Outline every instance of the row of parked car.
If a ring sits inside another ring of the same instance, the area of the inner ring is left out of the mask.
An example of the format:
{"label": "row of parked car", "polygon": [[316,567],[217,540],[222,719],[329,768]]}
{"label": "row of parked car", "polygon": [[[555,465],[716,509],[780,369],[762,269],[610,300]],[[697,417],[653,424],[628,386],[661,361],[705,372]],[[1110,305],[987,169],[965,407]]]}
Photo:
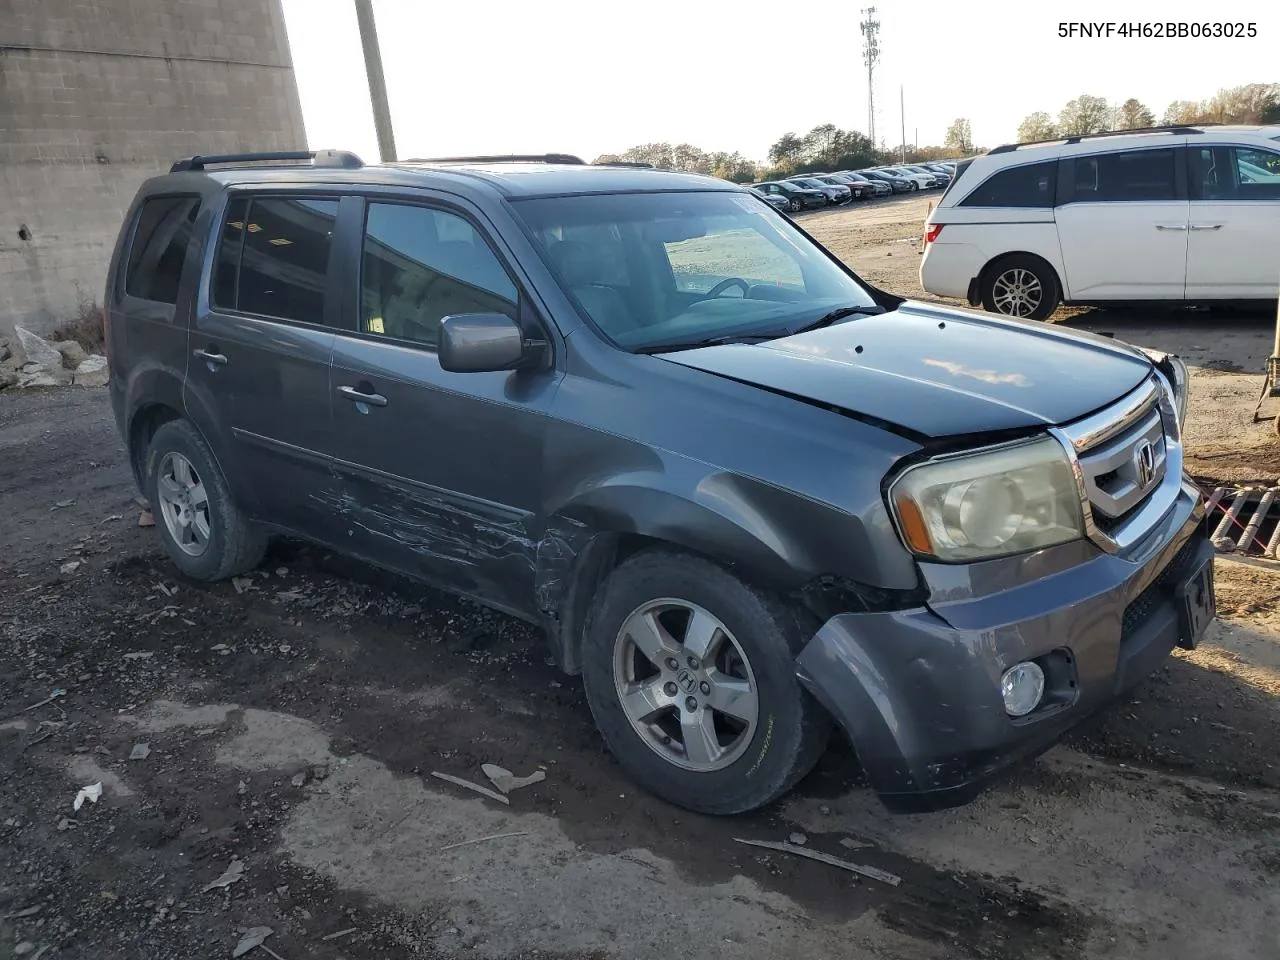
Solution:
{"label": "row of parked car", "polygon": [[854,171],[794,175],[785,179],[754,184],[750,188],[778,209],[793,213],[809,209],[838,205],[860,199],[873,199],[890,195],[932,189],[945,189],[951,182],[955,172],[955,161],[870,168]]}

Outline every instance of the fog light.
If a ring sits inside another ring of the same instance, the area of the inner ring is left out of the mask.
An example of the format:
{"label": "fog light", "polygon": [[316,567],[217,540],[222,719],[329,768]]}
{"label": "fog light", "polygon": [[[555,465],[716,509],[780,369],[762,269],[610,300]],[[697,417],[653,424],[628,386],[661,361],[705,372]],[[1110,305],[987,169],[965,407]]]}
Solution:
{"label": "fog light", "polygon": [[1008,714],[1015,717],[1024,716],[1034,710],[1041,700],[1044,692],[1045,680],[1043,671],[1035,662],[1026,661],[1015,665],[1005,672],[1001,679],[1001,690],[1005,708]]}

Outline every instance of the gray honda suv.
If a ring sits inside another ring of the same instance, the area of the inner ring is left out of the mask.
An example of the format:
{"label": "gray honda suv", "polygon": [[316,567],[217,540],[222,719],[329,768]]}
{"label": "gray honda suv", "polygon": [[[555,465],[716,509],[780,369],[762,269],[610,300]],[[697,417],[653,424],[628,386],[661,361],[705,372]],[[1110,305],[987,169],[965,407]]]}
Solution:
{"label": "gray honda suv", "polygon": [[231,577],[261,562],[269,535],[301,537],[488,604],[544,628],[554,661],[582,679],[599,730],[622,766],[650,791],[692,810],[729,815],[778,798],[812,769],[834,727],[848,735],[869,783],[892,810],[934,809],[965,802],[999,771],[1046,748],[1064,731],[1160,666],[1175,646],[1194,647],[1214,613],[1212,559],[1196,488],[1184,475],[1181,436],[1187,369],[1176,359],[1053,326],[905,301],[874,288],[751,191],[713,178],[555,157],[460,158],[369,166],[343,151],[183,159],[141,187],[119,235],[107,287],[112,402],[138,484],[153,504],[162,545],[182,574],[203,582]]}

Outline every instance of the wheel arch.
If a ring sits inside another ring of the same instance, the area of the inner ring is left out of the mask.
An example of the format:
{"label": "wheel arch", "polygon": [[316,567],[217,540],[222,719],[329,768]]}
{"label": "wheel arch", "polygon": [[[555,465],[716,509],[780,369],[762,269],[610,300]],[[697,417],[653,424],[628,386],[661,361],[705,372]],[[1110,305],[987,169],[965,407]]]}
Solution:
{"label": "wheel arch", "polygon": [[1004,262],[1012,258],[1025,257],[1038,261],[1048,270],[1056,285],[1059,305],[1063,302],[1066,292],[1061,274],[1057,267],[1047,258],[1042,254],[1027,250],[1010,250],[989,259],[980,270],[976,279],[976,292],[980,304],[985,293],[986,285],[998,267]]}
{"label": "wheel arch", "polygon": [[989,259],[980,270],[977,278],[980,291],[997,267],[1004,261],[1017,257],[1027,257],[1038,261],[1043,264],[1053,276],[1061,298],[1064,291],[1062,278],[1056,266],[1042,254],[1027,250],[1009,250]]}
{"label": "wheel arch", "polygon": [[[859,604],[860,586],[851,580],[833,576],[836,558],[829,557],[821,539],[802,535],[822,524],[831,527],[830,507],[729,475],[712,475],[699,484],[697,494],[686,495],[669,490],[623,484],[600,486],[582,495],[552,517],[537,553],[534,590],[546,626],[553,659],[568,674],[580,673],[582,644],[589,611],[607,576],[628,557],[651,546],[672,548],[718,563],[751,584],[792,600],[799,617],[809,604],[801,599],[823,578],[840,583]],[[879,596],[869,587],[865,597]]]}

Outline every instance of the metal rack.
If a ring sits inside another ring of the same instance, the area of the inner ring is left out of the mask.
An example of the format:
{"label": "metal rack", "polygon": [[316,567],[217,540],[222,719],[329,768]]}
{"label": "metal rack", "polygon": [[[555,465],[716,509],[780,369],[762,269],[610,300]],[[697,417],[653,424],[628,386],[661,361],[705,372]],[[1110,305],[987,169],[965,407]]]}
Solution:
{"label": "metal rack", "polygon": [[309,161],[313,167],[325,168],[357,169],[364,166],[363,161],[354,152],[325,149],[313,151],[287,151],[210,155],[198,155],[178,160],[171,165],[170,172],[201,171],[212,165],[234,165],[250,163]]}

